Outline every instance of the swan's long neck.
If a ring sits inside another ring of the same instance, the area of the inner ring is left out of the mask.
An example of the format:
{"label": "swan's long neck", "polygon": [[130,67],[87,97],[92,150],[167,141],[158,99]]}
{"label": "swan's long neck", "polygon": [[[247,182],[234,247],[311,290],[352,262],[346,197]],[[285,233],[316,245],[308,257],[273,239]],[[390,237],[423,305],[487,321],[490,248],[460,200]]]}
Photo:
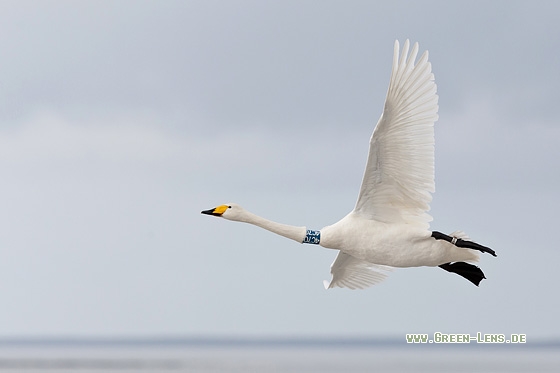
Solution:
{"label": "swan's long neck", "polygon": [[261,217],[244,210],[243,217],[238,220],[239,221],[244,222],[255,225],[264,229],[282,236],[296,241],[302,244],[306,238],[307,234],[306,227],[299,227],[278,223]]}

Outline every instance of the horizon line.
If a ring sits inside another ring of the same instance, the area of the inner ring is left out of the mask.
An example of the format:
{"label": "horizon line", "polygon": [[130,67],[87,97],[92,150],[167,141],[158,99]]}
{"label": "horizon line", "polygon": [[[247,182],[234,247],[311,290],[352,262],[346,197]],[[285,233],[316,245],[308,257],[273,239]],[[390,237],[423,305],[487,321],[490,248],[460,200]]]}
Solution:
{"label": "horizon line", "polygon": [[188,335],[166,336],[162,335],[144,336],[69,336],[38,336],[0,336],[0,348],[5,347],[123,347],[258,347],[394,347],[412,346],[417,347],[429,346],[442,347],[465,346],[522,348],[529,347],[560,348],[560,338],[538,338],[534,340],[530,339],[525,343],[428,343],[406,343],[405,335],[399,337],[349,336],[312,336],[242,335]]}

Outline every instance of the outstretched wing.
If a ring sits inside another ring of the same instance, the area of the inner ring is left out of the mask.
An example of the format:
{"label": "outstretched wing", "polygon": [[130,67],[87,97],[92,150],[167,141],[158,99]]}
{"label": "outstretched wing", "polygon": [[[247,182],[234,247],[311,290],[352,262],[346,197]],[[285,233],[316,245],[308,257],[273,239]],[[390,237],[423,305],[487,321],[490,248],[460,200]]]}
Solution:
{"label": "outstretched wing", "polygon": [[388,274],[387,272],[392,270],[392,267],[382,265],[378,265],[357,259],[343,252],[339,252],[331,267],[332,280],[329,282],[325,280],[324,283],[326,289],[337,287],[355,289],[361,289],[369,287],[378,283],[384,280]]}
{"label": "outstretched wing", "polygon": [[427,212],[435,189],[434,176],[434,133],[433,126],[438,117],[438,98],[427,50],[414,65],[418,52],[418,44],[415,43],[409,56],[409,43],[407,39],[399,59],[399,42],[395,41],[392,72],[384,109],[371,138],[368,159],[357,203],[354,211],[368,218],[388,223],[400,223],[417,224],[427,229],[432,218]]}

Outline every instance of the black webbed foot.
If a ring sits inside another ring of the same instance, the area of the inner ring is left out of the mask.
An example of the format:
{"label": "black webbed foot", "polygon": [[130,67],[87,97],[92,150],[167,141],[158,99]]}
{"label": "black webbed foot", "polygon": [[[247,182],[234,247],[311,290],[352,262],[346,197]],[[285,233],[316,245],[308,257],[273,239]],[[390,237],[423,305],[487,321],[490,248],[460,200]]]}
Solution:
{"label": "black webbed foot", "polygon": [[455,273],[465,278],[477,286],[478,286],[481,281],[486,278],[484,274],[480,268],[474,265],[463,262],[455,262],[453,263],[446,263],[439,266],[441,268],[449,272]]}

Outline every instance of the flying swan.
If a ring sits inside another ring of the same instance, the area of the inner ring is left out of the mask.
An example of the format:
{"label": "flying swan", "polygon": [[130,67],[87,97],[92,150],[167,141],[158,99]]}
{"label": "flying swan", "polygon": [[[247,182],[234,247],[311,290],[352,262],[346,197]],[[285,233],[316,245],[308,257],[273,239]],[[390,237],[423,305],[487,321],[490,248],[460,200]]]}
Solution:
{"label": "flying swan", "polygon": [[366,167],[356,206],[353,211],[336,223],[318,231],[277,223],[258,216],[233,203],[219,206],[201,213],[252,224],[300,243],[317,244],[330,249],[340,250],[331,267],[332,280],[324,282],[326,288],[340,287],[354,289],[365,288],[381,282],[394,267],[438,266],[444,270],[458,274],[478,286],[485,277],[481,269],[470,263],[478,261],[480,252],[486,252],[496,257],[494,250],[471,241],[463,232],[458,231],[448,234],[429,230],[429,222],[433,219],[427,212],[435,189],[434,174],[434,123],[438,118],[438,98],[427,50],[415,64],[418,51],[418,43],[414,44],[409,56],[409,40],[404,43],[402,54],[399,58],[399,40],[394,43],[394,53],[391,77],[383,112],[372,135]]}

